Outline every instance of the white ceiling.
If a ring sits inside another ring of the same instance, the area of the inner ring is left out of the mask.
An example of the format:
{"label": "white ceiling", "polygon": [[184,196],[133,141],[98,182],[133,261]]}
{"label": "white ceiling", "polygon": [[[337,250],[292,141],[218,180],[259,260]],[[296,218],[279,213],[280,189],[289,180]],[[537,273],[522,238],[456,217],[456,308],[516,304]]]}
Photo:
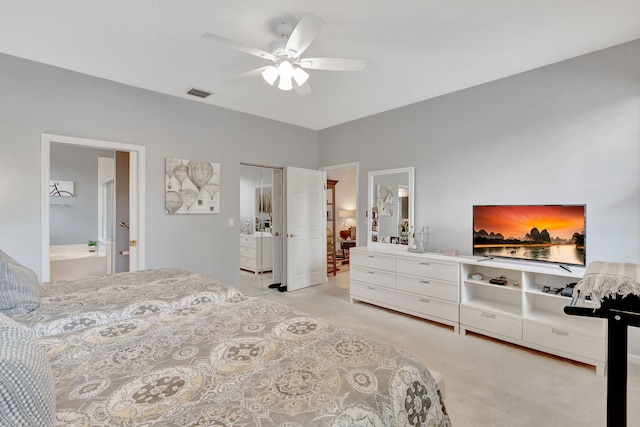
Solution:
{"label": "white ceiling", "polygon": [[[640,38],[640,0],[321,0],[0,0],[0,52],[138,87],[318,130],[448,93]],[[327,22],[304,56],[352,57],[367,60],[367,67],[361,72],[310,71],[311,94],[303,97],[268,86],[260,77],[230,84],[229,78],[269,63],[265,60],[223,47],[201,37],[202,33],[209,32],[265,50],[276,37],[275,24],[282,18],[290,18],[295,24],[307,10],[321,17]],[[184,93],[192,87],[213,91],[214,95],[202,101]]]}

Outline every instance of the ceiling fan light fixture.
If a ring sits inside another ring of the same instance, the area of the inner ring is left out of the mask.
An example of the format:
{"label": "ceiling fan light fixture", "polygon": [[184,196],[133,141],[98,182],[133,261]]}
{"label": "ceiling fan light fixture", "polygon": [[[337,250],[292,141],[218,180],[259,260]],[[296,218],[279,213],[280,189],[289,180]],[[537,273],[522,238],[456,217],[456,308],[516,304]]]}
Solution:
{"label": "ceiling fan light fixture", "polygon": [[290,61],[286,60],[284,60],[279,63],[278,68],[278,72],[280,76],[281,80],[284,79],[290,80],[293,76],[294,72],[294,70],[293,66]]}
{"label": "ceiling fan light fixture", "polygon": [[301,85],[305,84],[309,77],[309,74],[301,68],[296,66],[293,72],[293,77],[296,82],[298,86],[303,86]]}
{"label": "ceiling fan light fixture", "polygon": [[274,66],[270,66],[270,67],[264,70],[261,74],[264,79],[269,85],[273,86],[279,75],[278,69]]}
{"label": "ceiling fan light fixture", "polygon": [[291,90],[293,87],[291,77],[287,78],[282,77],[281,75],[280,78],[278,86],[279,89],[285,91]]}

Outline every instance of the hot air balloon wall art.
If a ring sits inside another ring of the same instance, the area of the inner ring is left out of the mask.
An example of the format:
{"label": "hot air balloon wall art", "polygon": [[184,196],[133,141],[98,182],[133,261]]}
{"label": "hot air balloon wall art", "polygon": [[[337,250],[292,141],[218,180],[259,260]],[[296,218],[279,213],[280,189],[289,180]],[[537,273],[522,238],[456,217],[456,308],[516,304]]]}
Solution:
{"label": "hot air balloon wall art", "polygon": [[220,164],[201,161],[195,161],[166,158],[165,163],[165,212],[170,215],[179,214],[215,214],[220,213]]}

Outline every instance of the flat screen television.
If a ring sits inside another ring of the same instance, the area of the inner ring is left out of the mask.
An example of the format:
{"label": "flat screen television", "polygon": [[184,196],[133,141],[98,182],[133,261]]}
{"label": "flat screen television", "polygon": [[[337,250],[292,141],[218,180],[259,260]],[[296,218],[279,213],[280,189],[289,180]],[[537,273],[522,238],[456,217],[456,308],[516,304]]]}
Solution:
{"label": "flat screen television", "polygon": [[509,258],[524,260],[548,262],[560,264],[584,266],[586,262],[585,245],[586,205],[474,205],[473,210],[473,254],[477,256]]}

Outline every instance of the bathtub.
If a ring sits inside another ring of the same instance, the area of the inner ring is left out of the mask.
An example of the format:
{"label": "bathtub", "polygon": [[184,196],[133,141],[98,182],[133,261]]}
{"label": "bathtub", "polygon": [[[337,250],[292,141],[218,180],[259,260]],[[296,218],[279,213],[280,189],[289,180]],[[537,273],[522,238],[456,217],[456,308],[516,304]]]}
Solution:
{"label": "bathtub", "polygon": [[74,244],[72,245],[55,245],[50,247],[50,281],[70,280],[88,276],[99,275],[103,275],[108,273],[107,251],[105,246],[98,245],[96,252],[89,252],[87,244]]}

